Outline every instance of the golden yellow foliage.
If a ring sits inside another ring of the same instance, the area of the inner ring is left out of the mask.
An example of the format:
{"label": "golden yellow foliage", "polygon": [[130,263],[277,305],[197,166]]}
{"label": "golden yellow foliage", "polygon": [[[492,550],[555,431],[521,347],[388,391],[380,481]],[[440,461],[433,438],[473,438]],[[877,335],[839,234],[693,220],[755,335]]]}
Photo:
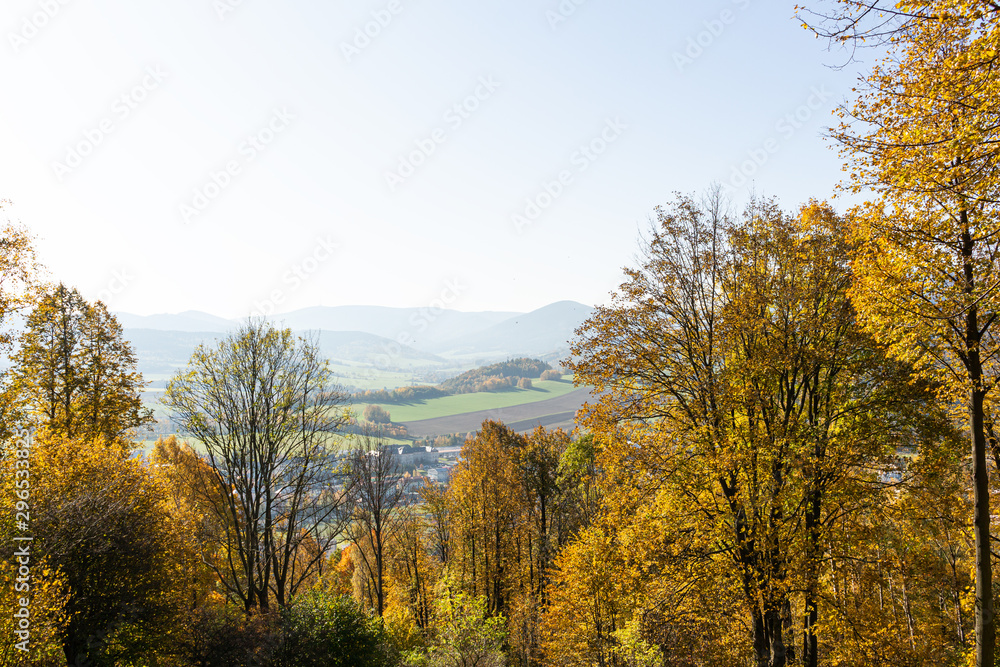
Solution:
{"label": "golden yellow foliage", "polygon": [[850,108],[841,111],[846,120],[835,132],[850,163],[852,191],[874,191],[877,199],[856,208],[853,215],[856,285],[852,295],[866,327],[898,357],[916,366],[924,375],[941,384],[957,413],[965,413],[971,438],[975,536],[977,553],[976,664],[985,667],[993,665],[996,632],[993,596],[987,456],[991,447],[996,463],[1000,463],[1000,451],[992,430],[996,411],[991,394],[1000,376],[996,327],[1000,304],[1000,81],[995,68],[1000,46],[1000,11],[993,3],[974,0],[902,0],[894,7],[905,15],[905,29],[893,30],[887,38],[887,55],[866,75]]}
{"label": "golden yellow foliage", "polygon": [[69,620],[60,635],[65,653],[80,659],[128,661],[149,654],[173,639],[182,629],[174,622],[179,612],[190,605],[190,573],[199,562],[184,521],[177,515],[167,487],[141,458],[129,458],[116,441],[70,439],[45,431],[36,437],[32,454],[33,499],[31,528],[35,537],[34,547],[64,578],[68,595],[65,608]]}
{"label": "golden yellow foliage", "polygon": [[[851,280],[842,222],[827,205],[812,202],[790,217],[771,202],[754,202],[739,221],[725,216],[717,198],[703,205],[682,196],[670,209],[662,209],[641,267],[626,270],[628,279],[609,306],[601,307],[580,330],[573,366],[577,379],[603,391],[600,401],[588,409],[587,422],[606,445],[601,453],[604,501],[599,533],[620,552],[614,569],[620,618],[598,643],[592,629],[587,644],[604,643],[610,656],[632,651],[639,660],[655,659],[657,646],[669,664],[725,664],[750,654],[758,666],[781,665],[794,658],[812,665],[837,642],[823,637],[820,622],[831,549],[880,497],[879,475],[897,474],[896,446],[920,447],[935,438],[942,421],[930,393],[858,327],[847,293]],[[581,645],[564,631],[549,638],[550,651],[559,650],[553,637]],[[562,561],[561,577],[572,588],[573,571]],[[716,646],[715,655],[693,646]]]}
{"label": "golden yellow foliage", "polygon": [[[0,665],[65,665],[61,635],[68,622],[66,608],[68,593],[65,576],[44,559],[33,540],[27,543],[14,541],[15,537],[33,537],[31,514],[37,480],[30,466],[31,458],[19,458],[16,454],[15,439],[5,444],[0,462],[0,539],[14,551],[26,545],[28,553],[24,569],[13,555],[6,556],[0,563],[0,605],[6,612],[0,619],[0,632],[5,638],[0,649]],[[27,526],[19,530],[15,525],[18,496],[14,493],[19,489],[26,498],[24,514],[27,518]],[[14,616],[22,606],[21,601],[26,601],[28,634],[22,638],[15,634],[21,619]],[[30,442],[25,431],[20,439]]]}

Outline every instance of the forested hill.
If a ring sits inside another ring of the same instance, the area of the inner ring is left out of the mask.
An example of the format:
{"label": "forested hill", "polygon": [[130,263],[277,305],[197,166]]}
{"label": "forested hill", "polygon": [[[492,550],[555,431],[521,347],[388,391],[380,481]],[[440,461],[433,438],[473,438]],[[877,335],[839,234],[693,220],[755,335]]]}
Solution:
{"label": "forested hill", "polygon": [[542,360],[527,358],[518,358],[488,365],[466,371],[435,386],[409,386],[391,390],[376,390],[360,392],[354,395],[355,402],[399,404],[457,394],[481,392],[504,391],[518,387],[530,386],[530,381],[534,379],[559,379],[563,374]]}
{"label": "forested hill", "polygon": [[498,388],[514,386],[523,378],[532,379],[537,379],[546,371],[553,370],[549,364],[537,359],[519,358],[485,366],[467,371],[442,383],[439,388],[450,393],[469,393],[494,390]]}

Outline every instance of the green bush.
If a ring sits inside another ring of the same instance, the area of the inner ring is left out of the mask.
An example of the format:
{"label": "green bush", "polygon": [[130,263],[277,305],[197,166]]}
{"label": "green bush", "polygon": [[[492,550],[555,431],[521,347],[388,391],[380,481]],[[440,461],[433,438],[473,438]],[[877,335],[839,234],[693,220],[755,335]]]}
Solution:
{"label": "green bush", "polygon": [[172,665],[226,667],[387,667],[391,664],[386,633],[378,619],[370,617],[348,596],[340,596],[312,590],[298,597],[290,607],[278,612],[246,616],[242,609],[234,606],[207,606],[193,611],[187,625],[190,629],[174,649]]}
{"label": "green bush", "polygon": [[349,596],[339,596],[319,591],[312,591],[298,598],[282,615],[283,643],[274,667],[380,667],[389,665],[386,648],[386,633],[379,619],[370,617]]}
{"label": "green bush", "polygon": [[478,667],[500,667],[506,663],[503,648],[507,636],[506,619],[501,615],[491,617],[487,614],[485,596],[473,597],[466,594],[453,592],[447,581],[438,588],[439,597],[435,606],[434,637],[430,646],[422,650],[417,648],[402,655],[404,667],[451,667],[459,665],[474,665]]}

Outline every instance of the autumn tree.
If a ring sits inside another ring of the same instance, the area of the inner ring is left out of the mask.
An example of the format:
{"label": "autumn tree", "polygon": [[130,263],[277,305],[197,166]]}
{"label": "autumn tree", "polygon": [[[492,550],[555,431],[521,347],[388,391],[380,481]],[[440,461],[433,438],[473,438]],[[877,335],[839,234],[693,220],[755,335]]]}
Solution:
{"label": "autumn tree", "polygon": [[[0,355],[7,357],[14,347],[17,331],[12,325],[12,318],[27,312],[36,300],[41,270],[36,258],[32,237],[26,228],[6,221],[0,228]],[[14,409],[16,393],[6,384],[7,371],[0,375],[5,381],[0,397],[0,435],[9,436],[9,431],[18,420]],[[9,202],[5,200],[0,200],[0,212]]]}
{"label": "autumn tree", "polygon": [[164,502],[175,521],[181,526],[186,548],[199,557],[185,562],[177,577],[183,582],[189,609],[193,611],[206,604],[215,593],[216,578],[214,570],[221,566],[221,560],[227,555],[219,551],[221,536],[226,529],[212,508],[220,503],[219,490],[212,467],[188,445],[172,435],[155,441],[149,456],[149,462],[166,491]]}
{"label": "autumn tree", "polygon": [[202,496],[222,527],[217,548],[226,556],[220,563],[211,564],[230,597],[240,603],[248,613],[253,609],[268,610],[271,601],[286,607],[298,590],[318,575],[344,526],[347,477],[338,458],[336,437],[347,420],[346,396],[333,385],[330,367],[313,342],[294,337],[289,329],[279,330],[264,321],[250,320],[219,342],[197,348],[186,369],[177,373],[168,386],[164,400],[182,431],[203,444],[214,476]]}
{"label": "autumn tree", "polygon": [[385,579],[389,544],[400,525],[402,504],[401,470],[396,450],[385,443],[377,433],[365,432],[360,437],[359,441],[350,458],[351,499],[352,509],[345,534],[357,547],[353,553],[357,555],[371,592],[370,605],[380,617],[384,613],[386,598],[386,588]]}
{"label": "autumn tree", "polygon": [[69,438],[127,440],[136,429],[153,421],[151,410],[143,406],[141,396],[145,383],[136,368],[136,357],[130,343],[125,339],[120,325],[101,302],[87,303],[77,290],[61,283],[43,296],[28,316],[15,358],[14,389],[29,419]]}
{"label": "autumn tree", "polygon": [[603,472],[598,465],[598,456],[603,446],[593,433],[587,433],[568,443],[560,457],[556,485],[559,490],[559,510],[556,515],[555,538],[560,549],[572,539],[577,533],[592,524],[600,512],[603,496],[601,488]]}
{"label": "autumn tree", "polygon": [[527,435],[515,433],[502,423],[485,420],[475,437],[466,441],[445,497],[446,505],[441,508],[432,492],[425,493],[432,522],[432,542],[447,563],[447,570],[455,585],[470,596],[484,598],[488,615],[503,615],[507,620],[508,657],[516,664],[533,665],[541,661],[541,613],[548,601],[548,586],[556,553],[580,528],[584,510],[578,505],[586,456],[578,456],[572,465],[563,460],[574,443],[564,431],[539,428]]}
{"label": "autumn tree", "polygon": [[509,565],[525,562],[527,544],[520,523],[522,506],[517,461],[525,443],[523,436],[516,434],[499,422],[485,421],[475,438],[465,441],[458,464],[454,469],[449,492],[450,514],[453,524],[450,544],[452,573],[459,585],[472,596],[485,598],[486,612],[491,615],[506,614],[511,597],[518,585],[519,569]]}
{"label": "autumn tree", "polygon": [[613,665],[614,633],[627,613],[616,585],[622,569],[618,560],[619,550],[613,531],[600,530],[597,526],[591,526],[572,541],[558,554],[550,594],[550,605],[546,610],[541,624],[542,646],[549,664],[573,666]]}
{"label": "autumn tree", "polygon": [[1000,6],[989,0],[867,0],[829,0],[824,4],[810,2],[807,6],[795,5],[796,16],[809,31],[829,41],[831,46],[839,46],[849,50],[853,60],[860,49],[884,49],[906,39],[905,35],[912,30],[921,30],[924,24],[951,21],[974,22],[995,20],[1000,13]]}
{"label": "autumn tree", "polygon": [[542,427],[537,427],[526,439],[525,448],[520,452],[517,463],[525,498],[527,516],[534,524],[531,539],[531,554],[533,561],[529,565],[529,587],[540,606],[545,606],[545,586],[552,557],[558,545],[555,531],[557,502],[560,490],[558,485],[560,460],[571,442],[569,436],[562,430],[547,431]]}
{"label": "autumn tree", "polygon": [[507,664],[503,652],[503,646],[506,635],[505,620],[503,616],[488,615],[485,597],[473,597],[466,593],[451,588],[447,581],[440,583],[435,612],[435,636],[427,652],[425,664],[429,667],[500,667]]}
{"label": "autumn tree", "polygon": [[37,552],[63,579],[67,588],[65,608],[67,623],[60,636],[67,664],[115,665],[146,659],[165,646],[177,628],[178,611],[184,607],[187,581],[176,574],[195,565],[197,554],[188,547],[181,525],[164,502],[165,490],[152,471],[141,459],[129,457],[116,442],[70,438],[50,432],[38,437],[32,457],[33,499],[30,522]]}
{"label": "autumn tree", "polygon": [[420,491],[422,506],[428,518],[428,536],[429,548],[443,568],[450,563],[452,529],[450,510],[447,493],[445,489],[436,485],[427,484]]}
{"label": "autumn tree", "polygon": [[[6,220],[0,230],[0,324],[10,324],[10,318],[16,314],[22,312],[32,305],[35,296],[34,292],[39,283],[41,268],[36,256],[33,237],[25,227]],[[0,341],[0,348],[6,353],[12,348],[14,341],[9,328],[5,326]],[[0,212],[11,203],[6,200],[0,200]]]}
{"label": "autumn tree", "polygon": [[875,501],[858,513],[851,523],[839,526],[827,554],[820,626],[839,640],[826,642],[826,660],[833,664],[901,664],[924,665],[965,664],[965,636],[972,631],[974,567],[972,531],[967,519],[971,513],[972,497],[967,491],[966,475],[954,464],[965,444],[957,433],[922,448],[919,456],[911,456],[892,483],[883,486]]}
{"label": "autumn tree", "polygon": [[392,422],[390,414],[386,409],[376,404],[368,404],[363,411],[363,416],[364,420],[373,424],[389,424]]}
{"label": "autumn tree", "polygon": [[[816,630],[820,560],[834,525],[865,505],[874,472],[887,465],[895,442],[913,440],[914,405],[931,414],[924,387],[909,385],[906,367],[894,363],[857,327],[847,293],[851,280],[838,219],[828,208],[815,203],[788,217],[772,202],[755,202],[739,221],[726,214],[716,193],[702,204],[681,196],[671,208],[660,209],[641,267],[626,270],[627,279],[609,306],[601,307],[581,328],[573,352],[575,377],[605,393],[589,410],[587,422],[609,443],[606,459],[619,487],[644,500],[633,512],[651,512],[665,537],[650,537],[658,547],[648,552],[659,568],[709,571],[721,589],[736,593],[748,618],[756,664],[777,667],[789,663],[797,631],[802,633],[802,663],[815,666],[818,653]],[[682,593],[689,585],[681,580],[648,602],[662,612],[659,632],[669,631],[691,608]],[[618,493],[608,504],[633,506]],[[793,623],[793,601],[799,609],[801,623]],[[680,595],[665,606],[656,598]]]}
{"label": "autumn tree", "polygon": [[[65,664],[62,636],[68,623],[66,608],[69,593],[65,576],[29,542],[27,563],[18,562],[18,558],[5,558],[0,564],[0,604],[8,611],[0,621],[0,631],[6,639],[0,647],[0,665],[7,667],[30,664],[43,666]],[[0,461],[0,539],[9,544],[19,545],[17,538],[30,537],[32,494],[36,490],[39,469],[32,471],[34,442],[31,433],[25,429],[15,434],[4,444]],[[23,597],[30,600],[28,628],[20,628],[19,602]],[[26,518],[26,526],[16,522]]]}
{"label": "autumn tree", "polygon": [[[924,376],[942,385],[948,400],[964,407],[971,447],[976,553],[976,664],[980,667],[994,664],[995,636],[987,459],[991,450],[998,463],[992,402],[997,375],[996,317],[1000,311],[996,288],[1000,280],[997,250],[1000,228],[1000,170],[998,166],[1000,123],[996,55],[1000,40],[1000,11],[994,3],[958,0],[906,0],[891,8],[900,18],[879,43],[887,53],[863,78],[854,101],[840,112],[844,122],[832,132],[841,145],[851,171],[850,191],[875,194],[874,200],[853,210],[856,285],[852,295],[866,327],[898,357],[915,366]],[[846,13],[831,13],[841,24],[876,10],[865,3],[849,2],[834,6]]]}
{"label": "autumn tree", "polygon": [[409,506],[402,509],[388,549],[388,568],[397,594],[418,629],[425,632],[430,631],[435,600],[435,588],[443,570],[442,565],[432,552],[432,540],[428,523],[421,508]]}

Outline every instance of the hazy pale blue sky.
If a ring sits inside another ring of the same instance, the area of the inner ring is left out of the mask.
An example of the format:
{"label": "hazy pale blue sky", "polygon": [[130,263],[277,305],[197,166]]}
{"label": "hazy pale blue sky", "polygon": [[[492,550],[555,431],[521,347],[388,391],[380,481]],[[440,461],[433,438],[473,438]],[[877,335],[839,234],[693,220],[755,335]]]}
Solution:
{"label": "hazy pale blue sky", "polygon": [[820,135],[853,85],[854,74],[825,67],[839,61],[793,20],[794,1],[726,0],[700,2],[611,0],[381,0],[344,2],[240,0],[6,0],[0,13],[0,197],[14,201],[4,212],[32,228],[50,274],[119,310],[143,314],[198,309],[229,317],[316,305],[371,304],[421,307],[443,296],[459,310],[529,310],[560,299],[602,303],[634,256],[639,227],[675,191],[701,191],[718,180],[738,206],[752,187],[792,208],[810,197],[827,198],[841,177],[840,160]]}

